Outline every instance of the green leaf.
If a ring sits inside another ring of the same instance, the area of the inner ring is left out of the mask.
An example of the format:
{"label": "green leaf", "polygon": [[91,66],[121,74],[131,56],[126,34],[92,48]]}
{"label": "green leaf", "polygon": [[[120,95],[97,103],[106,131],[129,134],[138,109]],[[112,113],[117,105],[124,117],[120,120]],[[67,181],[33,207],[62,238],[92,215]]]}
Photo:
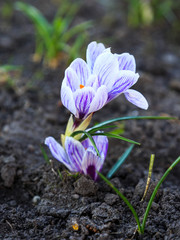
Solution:
{"label": "green leaf", "polygon": [[156,116],[139,116],[133,117],[135,116],[131,116],[127,117],[124,117],[116,118],[102,122],[102,123],[96,125],[89,130],[92,131],[94,129],[96,129],[96,132],[100,126],[101,127],[105,126],[109,124],[111,124],[115,122],[129,120],[140,120],[144,119],[155,120],[163,120],[178,119],[174,117],[170,117]]}
{"label": "green leaf", "polygon": [[102,133],[93,133],[90,135],[95,136],[102,135],[106,136],[110,138],[114,138],[128,142],[134,144],[140,145],[141,144],[137,142],[124,137],[117,135],[109,133],[104,133],[106,132]]}
{"label": "green leaf", "polygon": [[57,169],[58,174],[61,180],[63,179],[61,178],[63,178],[61,173],[59,169]]}
{"label": "green leaf", "polygon": [[64,21],[64,32],[67,31],[67,30],[75,17],[77,12],[79,9],[79,4],[77,2],[75,3],[70,2],[66,1],[62,1],[61,4],[60,8],[59,8],[57,13],[55,17],[55,19],[60,19]]}
{"label": "green leaf", "polygon": [[55,36],[59,41],[60,39],[59,38],[62,33],[64,29],[64,21],[63,20],[59,18],[55,18],[52,24],[53,26],[53,38]]}
{"label": "green leaf", "polygon": [[69,52],[68,53],[69,58],[68,61],[69,63],[79,56],[81,51],[82,51],[82,48],[86,39],[85,34],[84,36],[80,35],[81,36],[77,37],[72,47],[71,47]]}
{"label": "green leaf", "polygon": [[39,26],[44,29],[48,29],[47,30],[51,29],[51,27],[48,21],[47,21],[39,10],[33,6],[32,6],[29,4],[28,4],[21,2],[16,2],[15,5],[16,10],[20,10],[21,11],[29,17],[35,24],[35,25]]}
{"label": "green leaf", "polygon": [[94,127],[89,129],[90,130],[86,130],[87,132],[91,134],[96,132],[99,131],[109,128],[116,128],[116,125],[105,125],[101,127],[97,127],[96,129],[96,124]]}
{"label": "green leaf", "polygon": [[50,164],[49,158],[45,150],[41,144],[40,147],[40,148],[44,158],[46,162],[46,163]]}
{"label": "green leaf", "polygon": [[99,154],[99,150],[98,150],[93,138],[92,137],[88,132],[80,130],[81,131],[76,131],[71,134],[71,137],[73,137],[80,134],[83,134],[87,136],[91,142],[96,151],[98,156],[101,157],[100,152]]}
{"label": "green leaf", "polygon": [[1,66],[0,67],[0,72],[7,72],[12,71],[21,70],[22,67],[21,66],[9,65],[3,65]]}
{"label": "green leaf", "polygon": [[116,129],[113,130],[108,133],[120,135],[124,134],[125,130],[125,124],[123,123],[117,123],[116,125]]}
{"label": "green leaf", "polygon": [[33,22],[36,29],[38,35],[40,36],[46,50],[46,56],[47,58],[51,58],[55,56],[56,54],[55,50],[54,49],[54,44],[51,38],[52,36],[52,26],[46,19],[38,9],[28,4],[21,2],[17,2],[16,1],[15,6],[16,9],[21,11]]}
{"label": "green leaf", "polygon": [[62,40],[65,42],[69,41],[73,36],[78,34],[80,33],[84,33],[84,31],[91,27],[92,27],[92,21],[87,21],[82,23],[81,23],[73,27],[67,31],[66,32],[62,37]]}
{"label": "green leaf", "polygon": [[134,144],[133,144],[127,149],[126,150],[122,155],[117,161],[114,165],[110,170],[107,175],[107,179],[108,178],[110,179],[120,167],[127,158],[131,152],[134,146]]}

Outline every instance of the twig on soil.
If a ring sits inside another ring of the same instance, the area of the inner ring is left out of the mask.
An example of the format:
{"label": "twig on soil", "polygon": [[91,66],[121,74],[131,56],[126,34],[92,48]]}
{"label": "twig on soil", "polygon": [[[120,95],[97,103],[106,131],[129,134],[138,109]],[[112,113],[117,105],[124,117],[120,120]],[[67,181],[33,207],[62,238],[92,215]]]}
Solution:
{"label": "twig on soil", "polygon": [[141,202],[144,201],[145,198],[148,190],[149,188],[150,183],[152,174],[152,170],[154,162],[155,155],[153,154],[151,154],[149,168],[148,176],[146,186],[143,197],[142,196]]}
{"label": "twig on soil", "polygon": [[134,233],[133,234],[133,235],[130,240],[133,240],[138,230],[138,225],[135,229]]}
{"label": "twig on soil", "polygon": [[53,161],[51,158],[49,161],[50,163],[52,172],[57,176],[58,176],[57,172],[54,170]]}
{"label": "twig on soil", "polygon": [[6,222],[10,227],[13,232],[14,230],[12,226],[7,219]]}

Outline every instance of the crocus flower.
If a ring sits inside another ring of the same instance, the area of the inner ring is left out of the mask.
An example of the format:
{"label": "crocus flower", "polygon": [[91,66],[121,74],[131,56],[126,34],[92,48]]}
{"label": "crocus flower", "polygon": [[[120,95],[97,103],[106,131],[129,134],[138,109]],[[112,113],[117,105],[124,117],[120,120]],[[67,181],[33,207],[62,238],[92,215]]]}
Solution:
{"label": "crocus flower", "polygon": [[[72,133],[76,131],[85,131],[83,130],[87,129],[88,125],[89,125],[92,118],[92,114],[90,114],[86,119],[80,122],[78,122],[78,126],[73,120],[73,116],[71,115],[69,119],[66,127],[65,134],[61,134],[61,138],[62,146],[65,147],[65,140],[67,136],[71,136]],[[81,138],[82,134],[79,134],[73,137],[78,140]]]}
{"label": "crocus flower", "polygon": [[118,54],[112,54],[109,48],[105,49],[104,45],[101,43],[92,42],[87,46],[86,57],[87,62],[80,58],[75,59],[65,71],[65,76],[62,83],[61,92],[61,99],[63,104],[68,110],[74,114],[76,118],[85,119],[89,114],[97,111],[103,107],[106,104],[118,96],[122,93],[124,93],[127,100],[139,107],[143,109],[148,109],[148,104],[146,100],[142,94],[137,91],[130,88],[137,82],[139,75],[136,71],[136,65],[134,57],[128,53]]}
{"label": "crocus flower", "polygon": [[107,153],[108,145],[108,140],[106,136],[94,136],[93,138],[99,151],[101,157],[98,156],[96,151],[89,139],[85,139],[84,141],[80,142],[77,140],[71,137],[66,137],[65,142],[65,148],[64,148],[52,137],[48,137],[45,139],[45,143],[49,148],[54,158],[55,158],[62,163],[72,172],[79,172],[83,174],[88,175],[94,180],[98,179],[97,178],[97,174],[96,171],[100,171],[102,167]]}

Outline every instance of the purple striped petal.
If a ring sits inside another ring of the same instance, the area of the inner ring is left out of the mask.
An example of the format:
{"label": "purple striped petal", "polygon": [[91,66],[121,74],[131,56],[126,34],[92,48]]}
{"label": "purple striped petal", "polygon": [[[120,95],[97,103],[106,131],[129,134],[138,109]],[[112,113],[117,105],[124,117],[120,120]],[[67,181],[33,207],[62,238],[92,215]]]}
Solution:
{"label": "purple striped petal", "polygon": [[97,111],[103,107],[106,103],[108,98],[108,91],[106,86],[103,85],[99,88],[98,89],[95,96],[90,105],[89,112],[89,113]]}
{"label": "purple striped petal", "polygon": [[94,148],[93,147],[89,147],[86,151],[83,158],[82,165],[82,169],[85,175],[89,175],[93,180],[96,180],[98,176],[96,172],[96,171],[100,171],[102,168],[104,161],[105,158],[103,156],[102,158],[98,157],[96,152]]}
{"label": "purple striped petal", "polygon": [[73,170],[73,169],[70,163],[67,155],[63,147],[52,137],[48,137],[45,139],[45,143],[49,148],[51,152],[52,156],[62,163],[71,171]]}
{"label": "purple striped petal", "polygon": [[126,97],[128,101],[140,108],[147,110],[148,108],[148,103],[144,96],[139,92],[135,90],[131,89],[127,90],[125,93],[124,91],[125,97]]}
{"label": "purple striped petal", "polygon": [[76,73],[79,79],[80,84],[85,85],[86,85],[86,82],[90,75],[90,70],[87,64],[83,59],[79,58],[76,59],[71,63],[70,68],[72,68]]}
{"label": "purple striped petal", "polygon": [[66,137],[65,144],[65,148],[73,169],[73,171],[78,172],[82,172],[82,166],[81,168],[82,161],[85,151],[85,150],[82,144],[78,141],[71,137]]}
{"label": "purple striped petal", "polygon": [[[93,136],[93,138],[97,147],[97,148],[102,156],[103,157],[105,158],[107,154],[108,146],[108,138],[106,136],[96,135],[98,136]],[[90,140],[88,139],[90,138],[86,138],[83,142],[82,140],[82,144],[84,147],[86,149],[91,146],[91,147],[93,146]]]}
{"label": "purple striped petal", "polygon": [[108,102],[115,98],[119,95],[124,92],[136,83],[139,77],[139,74],[133,72],[128,70],[124,70],[119,72],[120,74],[117,80],[113,82],[112,89],[108,94]]}
{"label": "purple striped petal", "polygon": [[75,116],[78,118],[82,119],[86,117],[90,112],[89,111],[90,105],[95,95],[95,91],[90,87],[85,87],[81,89],[79,89],[74,93],[74,97],[75,105],[77,109],[77,114]]}
{"label": "purple striped petal", "polygon": [[129,54],[130,53],[125,53],[121,54],[113,54],[117,57],[119,64],[119,70],[129,70],[135,72],[136,70],[136,65],[134,56]]}
{"label": "purple striped petal", "polygon": [[98,79],[101,85],[106,85],[110,91],[112,83],[111,82],[115,80],[117,78],[117,74],[119,70],[119,66],[117,58],[111,53],[106,51],[105,52],[98,56],[95,62],[94,68],[92,72],[98,76]]}
{"label": "purple striped petal", "polygon": [[78,88],[79,90],[80,83],[79,79],[76,73],[73,69],[69,67],[69,68],[66,69],[65,73],[65,77],[63,81],[66,83],[66,86],[70,87],[70,88],[72,91],[73,92],[77,90]]}
{"label": "purple striped petal", "polygon": [[98,43],[94,41],[90,43],[87,48],[86,55],[86,60],[88,65],[91,70],[91,74],[93,71],[93,69],[96,58],[102,53],[105,49],[104,45],[102,43]]}
{"label": "purple striped petal", "polygon": [[76,114],[77,110],[76,109],[74,100],[72,91],[71,91],[70,87],[65,86],[65,85],[63,82],[61,89],[61,99],[62,103],[69,111],[75,115],[78,115]]}
{"label": "purple striped petal", "polygon": [[92,76],[91,74],[87,81],[86,86],[92,87],[95,91],[100,87],[100,85],[98,79],[96,75],[92,74]]}
{"label": "purple striped petal", "polygon": [[98,135],[100,136],[96,135],[98,136],[93,136],[93,138],[96,144],[97,148],[102,156],[104,156],[104,158],[106,158],[108,147],[108,138],[106,136]]}

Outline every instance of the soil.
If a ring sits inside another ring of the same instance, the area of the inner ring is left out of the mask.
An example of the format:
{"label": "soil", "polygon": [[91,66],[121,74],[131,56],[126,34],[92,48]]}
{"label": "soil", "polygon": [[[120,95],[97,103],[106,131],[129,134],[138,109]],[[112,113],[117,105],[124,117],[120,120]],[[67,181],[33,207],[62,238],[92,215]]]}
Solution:
{"label": "soil", "polygon": [[[55,70],[47,69],[41,64],[34,63],[30,60],[34,50],[34,33],[32,24],[19,12],[15,12],[7,19],[1,16],[0,33],[0,64],[10,64],[21,65],[22,69],[19,74],[11,73],[11,84],[0,81],[0,238],[8,240],[23,239],[90,239],[108,240],[113,239],[153,239],[176,240],[180,239],[180,180],[179,175],[180,165],[176,166],[163,184],[158,192],[148,217],[144,236],[135,233],[136,223],[130,211],[121,199],[101,180],[95,183],[90,178],[83,176],[76,177],[68,174],[64,166],[52,159],[51,166],[44,161],[40,146],[46,137],[51,135],[59,140],[59,134],[64,132],[69,113],[61,104],[59,94],[61,83],[66,65],[62,64]],[[127,102],[122,95],[94,115],[93,123],[100,122],[114,117],[138,115],[167,115],[180,117],[180,70],[179,66],[180,58],[180,49],[177,42],[170,37],[171,27],[165,23],[147,28],[129,29],[122,16],[117,10],[118,3],[114,1],[114,7],[104,5],[94,0],[82,4],[81,9],[77,17],[78,21],[93,19],[96,27],[90,31],[90,40],[101,41],[112,47],[113,53],[129,52],[135,56],[137,63],[137,71],[141,77],[135,87],[147,98],[150,106],[147,111],[139,109]],[[136,146],[126,161],[112,178],[112,182],[130,201],[135,208],[141,221],[151,194],[157,182],[169,166],[180,154],[180,121],[155,120],[125,121],[125,136],[142,143],[140,147]],[[108,155],[102,171],[105,175],[129,145],[121,141],[110,140]],[[36,2],[32,1],[27,1],[37,6],[48,18],[52,18],[58,3],[41,0]],[[148,171],[149,160],[151,153],[155,153],[155,161],[151,183],[147,196],[143,202],[140,201],[144,192]],[[57,174],[58,168],[62,174],[62,179]],[[1,0],[0,9],[5,2]],[[50,158],[52,158],[47,148],[46,149]]]}

